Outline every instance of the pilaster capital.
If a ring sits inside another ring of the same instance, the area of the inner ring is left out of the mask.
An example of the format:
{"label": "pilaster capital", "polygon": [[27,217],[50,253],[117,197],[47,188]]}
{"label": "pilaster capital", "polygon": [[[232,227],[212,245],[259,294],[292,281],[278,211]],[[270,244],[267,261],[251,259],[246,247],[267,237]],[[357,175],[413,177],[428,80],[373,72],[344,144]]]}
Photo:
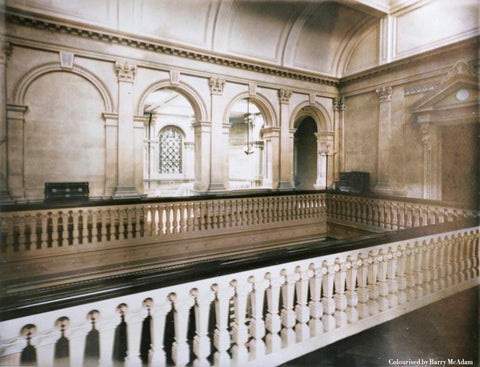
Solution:
{"label": "pilaster capital", "polygon": [[7,104],[6,106],[7,112],[7,118],[10,119],[17,119],[22,120],[24,119],[24,115],[28,108],[28,106],[24,105]]}
{"label": "pilaster capital", "polygon": [[13,47],[11,43],[7,41],[5,41],[1,43],[0,50],[0,65],[2,64],[6,64],[12,53]]}
{"label": "pilaster capital", "polygon": [[192,124],[192,125],[195,131],[210,131],[212,124],[211,122],[207,121],[197,121],[193,123]]}
{"label": "pilaster capital", "polygon": [[279,137],[280,135],[280,128],[274,127],[271,126],[271,127],[262,128],[261,131],[262,134],[265,139],[270,139],[273,137]]}
{"label": "pilaster capital", "polygon": [[220,95],[223,93],[224,87],[226,82],[225,79],[217,77],[211,77],[209,80],[209,85],[210,91],[212,95]]}
{"label": "pilaster capital", "polygon": [[136,75],[137,67],[136,65],[131,64],[126,61],[122,62],[120,61],[116,61],[115,64],[115,70],[119,82],[129,82],[133,83],[134,80]]}
{"label": "pilaster capital", "polygon": [[385,87],[377,88],[376,91],[380,103],[389,102],[391,102],[392,98],[393,89],[389,86],[387,86]]}
{"label": "pilaster capital", "polygon": [[345,110],[345,97],[335,97],[337,98],[333,98],[332,102],[333,106],[333,109],[336,111],[341,111]]}
{"label": "pilaster capital", "polygon": [[291,96],[292,96],[292,91],[287,89],[281,89],[278,91],[279,101],[280,99],[280,104],[289,104]]}

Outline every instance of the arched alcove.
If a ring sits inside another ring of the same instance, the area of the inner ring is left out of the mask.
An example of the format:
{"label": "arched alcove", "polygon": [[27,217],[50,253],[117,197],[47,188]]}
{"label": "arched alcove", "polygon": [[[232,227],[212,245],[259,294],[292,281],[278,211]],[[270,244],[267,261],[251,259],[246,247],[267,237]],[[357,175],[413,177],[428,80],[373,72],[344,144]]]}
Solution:
{"label": "arched alcove", "polygon": [[194,133],[192,125],[197,119],[195,108],[184,94],[173,88],[163,88],[152,91],[143,101],[143,113],[146,117],[145,142],[145,152],[144,183],[145,191],[151,196],[184,196],[190,194],[195,176],[194,171]]}
{"label": "arched alcove", "polygon": [[299,123],[294,136],[294,186],[299,189],[304,190],[313,189],[317,178],[317,142],[315,134],[317,133],[317,126],[315,120],[309,116],[305,116]]}

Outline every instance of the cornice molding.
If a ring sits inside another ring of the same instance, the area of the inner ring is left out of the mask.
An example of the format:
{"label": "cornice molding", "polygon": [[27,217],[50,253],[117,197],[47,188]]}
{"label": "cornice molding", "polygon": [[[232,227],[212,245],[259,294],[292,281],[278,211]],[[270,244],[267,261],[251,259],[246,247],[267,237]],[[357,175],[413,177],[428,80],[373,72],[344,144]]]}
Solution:
{"label": "cornice molding", "polygon": [[331,86],[338,86],[339,82],[338,78],[323,76],[317,74],[302,72],[296,70],[270,64],[256,63],[239,58],[232,58],[191,49],[182,48],[171,45],[164,44],[145,38],[140,39],[123,33],[113,33],[109,30],[101,28],[88,28],[75,24],[64,24],[52,19],[37,18],[33,16],[20,13],[16,10],[7,8],[7,21],[11,23],[36,29],[63,33],[84,38],[132,47],[174,56],[236,68],[292,79]]}

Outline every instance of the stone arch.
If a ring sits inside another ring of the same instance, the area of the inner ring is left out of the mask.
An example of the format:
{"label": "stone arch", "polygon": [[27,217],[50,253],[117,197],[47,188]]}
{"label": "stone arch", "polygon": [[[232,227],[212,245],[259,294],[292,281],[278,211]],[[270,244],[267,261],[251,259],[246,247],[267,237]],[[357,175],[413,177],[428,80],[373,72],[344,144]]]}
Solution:
{"label": "stone arch", "polygon": [[206,105],[198,92],[194,88],[183,82],[181,82],[178,84],[172,84],[170,80],[165,79],[154,83],[149,86],[141,95],[138,105],[137,111],[138,115],[143,115],[145,102],[149,95],[157,90],[162,89],[169,89],[177,92],[187,99],[191,105],[194,111],[196,121],[208,121],[208,117]]}
{"label": "stone arch", "polygon": [[333,131],[333,124],[329,114],[326,108],[322,105],[318,103],[310,103],[307,101],[301,103],[294,108],[290,118],[289,125],[289,129],[293,130],[297,128],[299,123],[306,117],[312,117],[315,121],[317,125],[317,131]]}
{"label": "stone arch", "polygon": [[265,121],[265,127],[278,127],[278,120],[274,109],[271,103],[266,97],[261,94],[251,95],[247,92],[242,92],[234,97],[227,105],[224,115],[224,124],[229,124],[229,118],[232,107],[239,101],[243,99],[250,98],[250,101],[256,104],[256,105],[262,113],[264,117]]}
{"label": "stone arch", "polygon": [[85,79],[93,85],[98,91],[102,97],[105,108],[105,112],[112,113],[114,104],[110,93],[105,85],[96,75],[84,68],[76,65],[71,69],[62,68],[58,63],[52,63],[54,62],[44,64],[32,69],[26,74],[23,77],[16,86],[14,93],[13,103],[19,105],[24,105],[25,96],[28,89],[32,83],[40,77],[46,74],[56,72],[66,72],[75,74]]}

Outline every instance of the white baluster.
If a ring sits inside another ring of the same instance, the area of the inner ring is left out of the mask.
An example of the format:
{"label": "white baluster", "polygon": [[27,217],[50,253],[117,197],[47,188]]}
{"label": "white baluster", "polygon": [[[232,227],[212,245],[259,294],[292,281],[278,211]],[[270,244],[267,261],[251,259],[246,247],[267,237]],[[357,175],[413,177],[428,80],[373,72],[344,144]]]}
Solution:
{"label": "white baluster", "polygon": [[112,318],[104,319],[100,318],[98,322],[96,323],[96,327],[99,332],[100,357],[99,360],[99,367],[111,367],[113,364],[112,358],[113,352],[113,345],[114,341],[115,329],[118,323],[116,318]]}
{"label": "white baluster", "polygon": [[170,300],[164,302],[157,306],[156,304],[151,312],[152,320],[152,332],[151,336],[152,338],[152,342],[149,357],[149,366],[154,367],[162,367],[166,366],[166,354],[164,348],[164,336],[165,330],[166,316],[170,310],[173,308]]}
{"label": "white baluster", "polygon": [[421,248],[422,252],[422,270],[424,277],[423,286],[424,294],[428,294],[433,292],[432,278],[432,274],[430,266],[431,260],[431,252],[429,244],[428,244],[424,241],[422,244]]}
{"label": "white baluster", "polygon": [[283,347],[287,347],[293,345],[296,341],[296,337],[295,333],[293,329],[296,323],[296,317],[295,313],[293,309],[294,303],[295,282],[299,279],[298,273],[288,274],[286,270],[282,270],[281,274],[285,281],[281,287],[282,289],[282,295],[283,307],[281,311],[281,316],[282,324],[284,327],[281,331],[282,343]]}
{"label": "white baluster", "polygon": [[357,291],[359,302],[357,308],[359,313],[359,317],[362,319],[368,317],[370,313],[368,305],[369,299],[369,289],[367,285],[368,272],[369,266],[368,261],[368,257],[363,255],[359,255],[359,261],[360,263],[358,269],[358,287]]}
{"label": "white baluster", "polygon": [[231,343],[230,336],[228,329],[229,310],[230,300],[234,293],[234,289],[231,285],[221,286],[214,284],[211,289],[215,292],[215,305],[216,327],[214,334],[214,344],[217,350],[214,355],[214,366],[230,366],[230,357],[227,351],[230,347]]}
{"label": "white baluster", "polygon": [[172,346],[172,358],[176,366],[184,366],[190,361],[190,349],[187,340],[187,335],[189,319],[189,312],[194,303],[194,298],[190,295],[180,297],[174,294],[169,296],[173,303],[174,309],[175,339],[175,340]]}
{"label": "white baluster", "polygon": [[310,321],[310,311],[308,305],[308,291],[309,279],[313,276],[313,272],[310,270],[303,271],[299,266],[295,270],[297,274],[298,279],[296,283],[296,287],[297,303],[295,307],[296,318],[298,322],[295,327],[296,337],[296,341],[299,342],[307,340],[310,336],[310,330],[308,324],[309,319]]}
{"label": "white baluster", "polygon": [[340,270],[340,266],[338,264],[332,265],[328,265],[324,261],[323,268],[323,295],[322,302],[324,313],[322,319],[324,327],[324,331],[327,332],[335,329],[336,323],[334,316],[333,316],[336,308],[335,301],[333,297],[333,292],[335,276],[335,273]]}
{"label": "white baluster", "polygon": [[70,367],[83,367],[84,363],[83,359],[84,359],[85,342],[88,331],[89,324],[85,322],[85,324],[75,328],[69,328],[67,331],[66,336],[69,340],[69,351]]}
{"label": "white baluster", "polygon": [[58,330],[52,330],[48,332],[38,335],[32,339],[32,344],[35,345],[37,358],[37,367],[52,367],[54,362],[54,349],[56,340],[60,337],[60,333]]}
{"label": "white baluster", "polygon": [[394,252],[390,247],[387,256],[386,254],[387,260],[387,275],[388,281],[387,279],[389,293],[387,297],[390,308],[397,307],[399,303],[397,294],[399,289],[398,284],[398,280],[396,279],[397,263],[398,259],[401,255],[401,252],[397,251]]}
{"label": "white baluster", "polygon": [[356,291],[356,287],[358,268],[361,264],[361,261],[352,259],[349,255],[347,261],[346,287],[347,291],[346,292],[347,306],[346,311],[347,319],[348,323],[352,323],[358,320],[359,317],[357,308],[358,302],[358,296]]}
{"label": "white baluster", "polygon": [[232,336],[235,344],[232,349],[232,356],[236,366],[242,366],[248,362],[248,350],[246,346],[249,336],[249,331],[246,322],[246,311],[248,296],[252,289],[252,284],[248,282],[239,282],[235,280],[230,283],[235,290],[234,299],[234,324],[232,330]]}
{"label": "white baluster", "polygon": [[311,264],[309,269],[313,271],[313,276],[309,279],[310,293],[310,297],[311,299],[309,303],[310,313],[312,317],[309,323],[310,333],[312,337],[318,336],[323,333],[323,323],[321,319],[323,314],[323,306],[321,302],[322,280],[323,275],[322,270],[324,268],[315,268],[314,264]]}
{"label": "white baluster", "polygon": [[415,243],[414,253],[415,261],[414,268],[416,285],[415,288],[415,297],[417,298],[421,298],[424,294],[423,285],[424,279],[424,275],[422,269],[422,264],[423,252],[422,245],[418,243]]}
{"label": "white baluster", "polygon": [[270,282],[266,292],[267,298],[267,313],[265,322],[268,333],[266,337],[266,345],[267,353],[274,353],[280,350],[282,345],[281,339],[278,333],[281,331],[281,319],[279,315],[279,308],[280,288],[284,281],[284,277],[278,276],[272,276],[271,273],[267,273],[266,278]]}
{"label": "white baluster", "polygon": [[141,336],[143,320],[146,316],[145,310],[142,310],[138,312],[131,312],[129,311],[126,315],[125,321],[127,322],[127,344],[128,346],[127,355],[125,359],[125,367],[141,367],[142,363],[139,352],[140,348]]}
{"label": "white baluster", "polygon": [[263,338],[265,335],[265,324],[262,318],[263,314],[263,306],[265,290],[269,283],[264,279],[256,279],[250,276],[249,281],[253,285],[253,289],[250,295],[251,301],[252,313],[249,328],[252,338],[249,343],[251,359],[258,359],[265,355],[265,345]]}
{"label": "white baluster", "polygon": [[378,256],[378,286],[379,294],[378,303],[380,312],[386,311],[389,307],[388,294],[389,296],[389,289],[387,280],[388,262],[387,255],[384,254],[383,250],[380,250]]}
{"label": "white baluster", "polygon": [[193,349],[197,358],[192,365],[195,367],[209,367],[210,363],[207,359],[211,352],[210,344],[210,340],[208,336],[210,306],[216,295],[209,289],[200,292],[198,289],[194,289],[190,292],[195,299],[194,309],[195,309],[196,334],[193,341]]}
{"label": "white baluster", "polygon": [[339,259],[336,259],[335,264],[339,270],[335,272],[335,277],[334,281],[335,287],[335,293],[334,297],[336,309],[334,315],[336,323],[336,327],[342,327],[347,325],[347,315],[345,311],[347,307],[347,298],[345,294],[346,279],[347,273],[348,268],[347,263],[341,263]]}
{"label": "white baluster", "polygon": [[407,300],[412,302],[415,298],[416,294],[415,288],[416,286],[415,267],[415,252],[414,254],[415,249],[413,244],[409,244],[406,250],[406,268],[405,268],[407,280],[407,290],[406,288],[407,296]]}
{"label": "white baluster", "polygon": [[398,293],[398,300],[399,304],[404,304],[407,300],[407,295],[406,291],[408,282],[405,275],[407,259],[407,249],[398,247],[397,250],[397,267]]}

